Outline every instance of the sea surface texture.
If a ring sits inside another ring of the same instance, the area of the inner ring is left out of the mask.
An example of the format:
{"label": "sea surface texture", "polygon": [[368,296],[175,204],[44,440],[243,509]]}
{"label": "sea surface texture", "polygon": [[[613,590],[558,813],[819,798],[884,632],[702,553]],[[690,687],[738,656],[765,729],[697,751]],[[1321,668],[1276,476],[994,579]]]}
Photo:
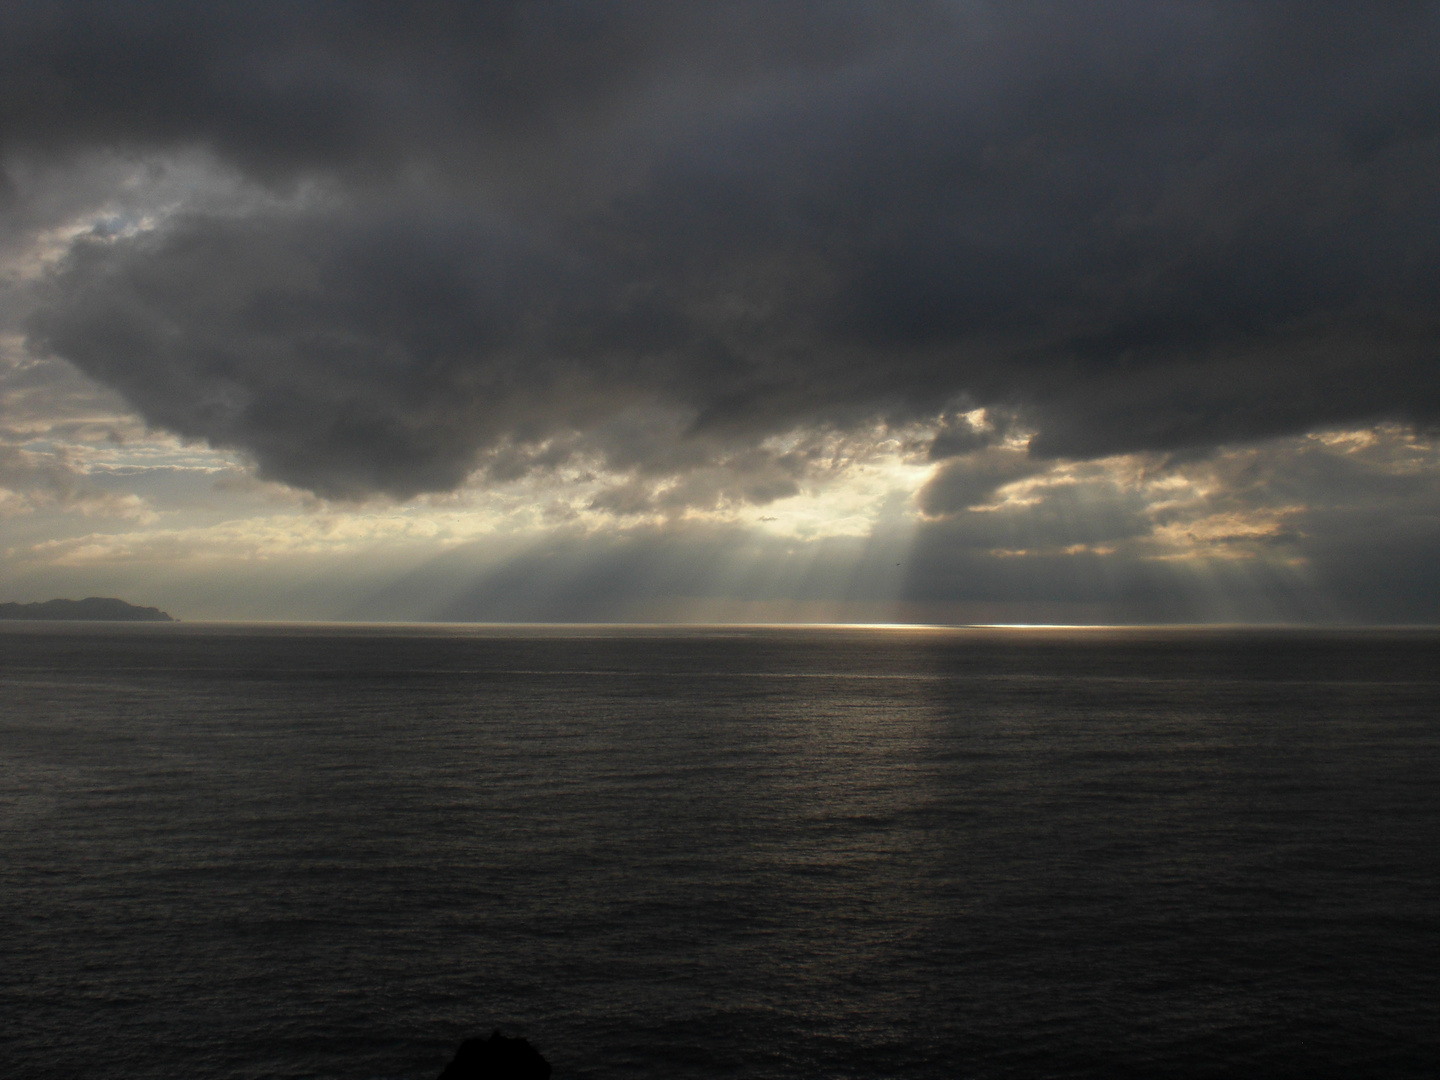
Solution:
{"label": "sea surface texture", "polygon": [[0,1075],[9,1078],[434,1078],[462,1038],[501,1029],[530,1038],[563,1077],[1434,1077],[1440,1057],[1440,637],[1433,632],[1133,631],[343,627],[70,624],[0,630]]}

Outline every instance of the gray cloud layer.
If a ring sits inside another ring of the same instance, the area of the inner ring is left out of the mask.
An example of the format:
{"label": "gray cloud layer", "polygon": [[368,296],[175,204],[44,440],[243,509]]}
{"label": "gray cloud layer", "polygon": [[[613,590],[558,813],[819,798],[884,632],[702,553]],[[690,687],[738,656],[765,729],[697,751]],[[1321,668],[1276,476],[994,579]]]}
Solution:
{"label": "gray cloud layer", "polygon": [[[493,453],[597,431],[628,410],[658,406],[691,418],[687,436],[730,452],[789,429],[935,417],[946,409],[987,405],[1037,431],[1031,453],[1073,457],[1240,442],[1337,423],[1392,418],[1432,426],[1440,412],[1440,5],[1305,3],[632,3],[353,4],[10,4],[0,40],[0,150],[11,160],[65,161],[98,149],[158,157],[200,147],[281,199],[250,208],[190,209],[149,230],[82,240],[38,293],[28,325],[32,350],[57,354],[121,391],[153,424],[253,453],[265,474],[327,495],[451,489]],[[991,452],[982,469],[950,470],[928,495],[938,512],[965,507],[1025,467]],[[686,457],[677,441],[652,445],[650,467]],[[11,184],[9,215],[28,220],[25,191]],[[324,195],[291,199],[308,181]]]}

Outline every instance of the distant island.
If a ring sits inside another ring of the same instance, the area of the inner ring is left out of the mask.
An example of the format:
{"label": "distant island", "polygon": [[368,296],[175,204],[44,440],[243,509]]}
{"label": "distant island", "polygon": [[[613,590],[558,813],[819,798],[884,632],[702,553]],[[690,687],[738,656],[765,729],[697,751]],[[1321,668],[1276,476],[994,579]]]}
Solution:
{"label": "distant island", "polygon": [[138,607],[115,598],[89,597],[82,600],[57,599],[33,603],[0,603],[0,620],[76,620],[168,622],[175,621],[170,615],[154,607]]}

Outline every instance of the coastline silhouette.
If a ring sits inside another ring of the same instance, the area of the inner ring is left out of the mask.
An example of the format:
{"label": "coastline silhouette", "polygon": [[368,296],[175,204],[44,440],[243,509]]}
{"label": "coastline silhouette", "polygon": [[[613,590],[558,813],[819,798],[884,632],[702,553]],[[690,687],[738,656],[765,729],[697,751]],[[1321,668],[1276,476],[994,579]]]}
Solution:
{"label": "coastline silhouette", "polygon": [[81,600],[57,599],[33,603],[0,603],[0,619],[21,620],[126,621],[173,622],[173,617],[157,608],[136,606],[119,599],[103,597],[88,597]]}

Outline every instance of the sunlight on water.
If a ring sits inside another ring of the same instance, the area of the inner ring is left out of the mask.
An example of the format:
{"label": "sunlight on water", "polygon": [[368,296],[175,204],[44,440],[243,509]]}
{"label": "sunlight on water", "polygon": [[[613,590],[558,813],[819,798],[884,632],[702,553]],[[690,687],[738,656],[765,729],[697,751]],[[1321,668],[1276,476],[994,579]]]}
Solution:
{"label": "sunlight on water", "polygon": [[1440,840],[1440,636],[1433,632],[1158,631],[877,627],[75,626],[0,630],[0,1005],[5,1076],[68,1078],[78,1062],[107,1077],[433,1077],[461,1039],[501,1025],[532,1040],[566,1077],[1162,1075],[1426,1075],[1434,1060],[1436,842]]}

